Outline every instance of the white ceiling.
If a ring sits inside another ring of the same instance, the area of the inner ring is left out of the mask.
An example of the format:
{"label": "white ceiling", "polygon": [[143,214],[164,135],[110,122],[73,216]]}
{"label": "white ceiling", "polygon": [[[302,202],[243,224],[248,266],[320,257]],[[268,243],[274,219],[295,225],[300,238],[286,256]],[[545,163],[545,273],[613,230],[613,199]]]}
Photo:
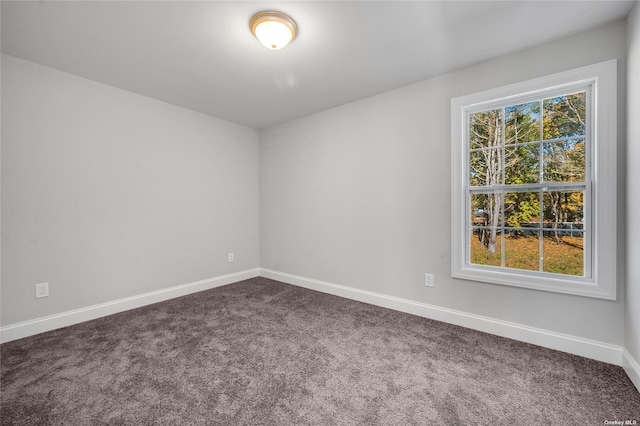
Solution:
{"label": "white ceiling", "polygon": [[[53,2],[1,1],[1,36],[3,52],[94,80],[252,127],[262,128],[389,90],[488,59],[583,31],[626,17],[634,1],[477,1],[313,1],[281,2],[101,1]],[[252,14],[262,10],[278,10],[289,14],[299,25],[299,37],[283,50],[268,51],[250,33],[248,23]]]}

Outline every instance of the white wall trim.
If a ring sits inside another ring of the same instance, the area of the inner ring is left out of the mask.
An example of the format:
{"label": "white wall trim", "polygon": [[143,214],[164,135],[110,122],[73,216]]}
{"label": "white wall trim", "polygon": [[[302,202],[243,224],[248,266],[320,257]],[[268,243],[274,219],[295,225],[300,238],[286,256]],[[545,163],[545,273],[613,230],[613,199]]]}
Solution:
{"label": "white wall trim", "polygon": [[636,387],[640,390],[640,366],[627,350],[619,346],[500,320],[387,295],[262,268],[257,268],[194,282],[100,304],[0,327],[0,342],[3,343],[148,305],[260,276],[313,290],[456,325],[585,357],[622,366]]}
{"label": "white wall trim", "polygon": [[632,382],[640,393],[640,363],[637,362],[628,351],[625,347],[622,354],[622,366]]}
{"label": "white wall trim", "polygon": [[456,325],[553,349],[620,366],[622,362],[622,347],[606,343],[532,327],[423,303],[326,282],[267,269],[260,268],[260,276],[298,286],[358,301]]}
{"label": "white wall trim", "polygon": [[0,327],[0,343],[3,343],[64,327],[95,319],[117,313],[179,297],[201,291],[206,290],[259,276],[259,268],[247,270],[159,290],[87,307]]}

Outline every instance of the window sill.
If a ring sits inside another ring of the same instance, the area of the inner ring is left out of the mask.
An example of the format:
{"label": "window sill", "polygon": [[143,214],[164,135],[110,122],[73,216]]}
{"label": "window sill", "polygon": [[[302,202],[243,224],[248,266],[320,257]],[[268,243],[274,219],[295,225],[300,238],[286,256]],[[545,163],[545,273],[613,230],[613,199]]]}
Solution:
{"label": "window sill", "polygon": [[611,294],[609,290],[599,286],[591,279],[579,277],[572,278],[571,276],[555,274],[541,274],[539,273],[528,275],[524,271],[516,270],[512,273],[505,269],[495,270],[490,267],[466,266],[452,272],[453,278],[493,284],[503,285],[559,293],[582,296],[612,300],[616,299],[615,293]]}

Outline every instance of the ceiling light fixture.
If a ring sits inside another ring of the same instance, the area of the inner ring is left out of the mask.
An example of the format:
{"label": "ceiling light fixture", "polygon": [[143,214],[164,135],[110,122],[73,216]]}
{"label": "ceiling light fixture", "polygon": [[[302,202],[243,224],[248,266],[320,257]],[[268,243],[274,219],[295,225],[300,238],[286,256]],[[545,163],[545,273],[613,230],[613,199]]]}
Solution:
{"label": "ceiling light fixture", "polygon": [[272,50],[277,50],[281,49],[291,42],[296,37],[298,29],[294,20],[284,13],[273,11],[264,11],[254,14],[250,21],[250,28],[255,37],[266,47]]}

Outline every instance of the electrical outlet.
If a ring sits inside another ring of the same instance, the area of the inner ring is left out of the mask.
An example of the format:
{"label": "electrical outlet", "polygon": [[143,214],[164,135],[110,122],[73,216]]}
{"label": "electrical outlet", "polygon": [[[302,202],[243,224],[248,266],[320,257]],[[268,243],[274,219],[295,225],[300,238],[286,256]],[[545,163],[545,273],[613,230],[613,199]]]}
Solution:
{"label": "electrical outlet", "polygon": [[49,284],[47,283],[38,283],[40,284],[36,284],[36,292],[35,297],[38,298],[48,297],[49,295]]}
{"label": "electrical outlet", "polygon": [[228,253],[228,262],[234,262],[234,253]]}
{"label": "electrical outlet", "polygon": [[425,286],[432,287],[434,286],[434,278],[433,274],[425,273]]}

